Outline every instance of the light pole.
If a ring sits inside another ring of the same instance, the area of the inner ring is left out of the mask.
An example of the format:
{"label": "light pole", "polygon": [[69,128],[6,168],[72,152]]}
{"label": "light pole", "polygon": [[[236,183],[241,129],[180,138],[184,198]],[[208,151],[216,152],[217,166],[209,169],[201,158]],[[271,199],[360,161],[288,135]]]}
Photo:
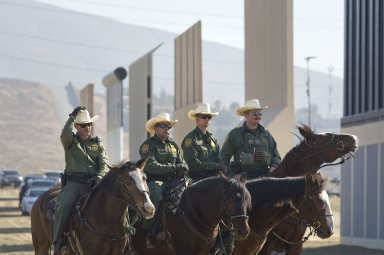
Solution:
{"label": "light pole", "polygon": [[308,109],[308,124],[310,128],[311,126],[311,109],[310,92],[310,71],[309,66],[310,60],[316,58],[316,56],[307,56],[309,57],[305,57],[305,58],[307,65],[307,79],[306,83],[307,89]]}

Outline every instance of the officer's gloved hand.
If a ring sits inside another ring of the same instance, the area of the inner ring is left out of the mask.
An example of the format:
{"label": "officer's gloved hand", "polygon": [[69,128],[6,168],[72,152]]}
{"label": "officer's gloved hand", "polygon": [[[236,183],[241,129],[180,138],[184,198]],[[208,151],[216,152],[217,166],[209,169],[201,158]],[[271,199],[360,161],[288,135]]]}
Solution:
{"label": "officer's gloved hand", "polygon": [[181,178],[186,174],[188,173],[189,169],[187,164],[183,163],[180,163],[176,165],[176,176],[177,178]]}
{"label": "officer's gloved hand", "polygon": [[85,110],[87,108],[83,106],[79,106],[75,108],[72,113],[69,114],[69,116],[73,116],[75,119],[76,117],[81,110]]}
{"label": "officer's gloved hand", "polygon": [[100,182],[102,178],[102,176],[98,175],[97,175],[93,177],[92,180],[92,187],[93,187],[97,186]]}

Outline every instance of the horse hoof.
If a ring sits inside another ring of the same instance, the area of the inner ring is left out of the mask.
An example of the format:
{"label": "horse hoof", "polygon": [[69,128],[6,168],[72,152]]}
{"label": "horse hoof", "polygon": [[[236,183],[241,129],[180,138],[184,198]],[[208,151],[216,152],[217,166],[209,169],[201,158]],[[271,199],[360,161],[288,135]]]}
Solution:
{"label": "horse hoof", "polygon": [[69,250],[68,246],[65,246],[61,247],[60,253],[62,254],[60,255],[69,255]]}

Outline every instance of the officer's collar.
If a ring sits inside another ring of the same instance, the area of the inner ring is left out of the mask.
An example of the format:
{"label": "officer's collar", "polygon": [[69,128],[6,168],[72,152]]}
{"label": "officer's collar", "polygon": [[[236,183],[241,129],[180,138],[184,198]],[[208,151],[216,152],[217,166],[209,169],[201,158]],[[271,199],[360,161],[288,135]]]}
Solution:
{"label": "officer's collar", "polygon": [[246,126],[246,122],[244,122],[242,126],[242,131],[247,131],[252,133],[257,132],[264,132],[265,128],[264,130],[264,127],[260,124],[259,123],[256,129],[250,129]]}
{"label": "officer's collar", "polygon": [[170,141],[172,141],[168,138],[167,137],[164,141],[160,139],[161,138],[157,135],[155,133],[152,137],[152,140],[153,138],[154,142],[159,143],[166,143]]}
{"label": "officer's collar", "polygon": [[196,126],[195,131],[196,133],[197,131],[197,134],[201,136],[205,136],[208,135],[209,137],[210,133],[208,130],[207,130],[205,134],[201,131],[201,129]]}

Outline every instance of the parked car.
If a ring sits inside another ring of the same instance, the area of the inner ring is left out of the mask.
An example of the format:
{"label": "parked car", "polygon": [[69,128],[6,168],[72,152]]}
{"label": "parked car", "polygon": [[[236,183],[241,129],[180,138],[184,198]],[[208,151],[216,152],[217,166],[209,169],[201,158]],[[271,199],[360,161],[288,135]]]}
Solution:
{"label": "parked car", "polygon": [[2,188],[5,186],[10,186],[17,187],[19,186],[23,179],[23,177],[15,170],[1,170],[0,173],[0,187]]}
{"label": "parked car", "polygon": [[55,181],[53,180],[48,179],[44,178],[39,178],[35,179],[32,179],[28,180],[26,184],[24,185],[20,191],[19,196],[19,201],[20,203],[19,205],[21,208],[22,200],[28,189],[35,188],[49,189],[55,186],[57,186]]}
{"label": "parked car", "polygon": [[26,215],[30,215],[31,213],[32,206],[39,196],[49,189],[50,188],[44,187],[34,187],[28,189],[22,199],[20,208],[23,216]]}
{"label": "parked car", "polygon": [[29,174],[25,176],[19,187],[19,208],[21,205],[21,201],[23,196],[28,188],[29,188],[28,183],[31,180],[38,179],[42,179],[46,178],[46,176],[42,174]]}
{"label": "parked car", "polygon": [[57,186],[58,185],[62,184],[61,183],[61,176],[63,172],[64,171],[55,170],[57,171],[48,171],[43,174],[45,175],[47,179],[51,179],[55,181]]}

